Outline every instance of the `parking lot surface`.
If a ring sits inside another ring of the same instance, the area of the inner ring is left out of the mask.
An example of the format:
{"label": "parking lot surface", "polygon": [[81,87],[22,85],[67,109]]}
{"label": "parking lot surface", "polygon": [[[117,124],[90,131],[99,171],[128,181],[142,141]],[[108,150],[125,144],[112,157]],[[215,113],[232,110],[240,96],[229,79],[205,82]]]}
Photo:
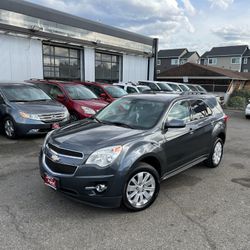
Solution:
{"label": "parking lot surface", "polygon": [[13,141],[0,137],[0,249],[145,249],[234,249],[250,250],[250,120],[246,120],[243,113],[228,111],[229,117],[227,139],[224,158],[219,168],[215,169],[209,169],[203,166],[196,166],[162,183],[160,193],[155,203],[147,210],[137,213],[131,213],[121,209],[107,209],[95,208],[73,201],[50,189],[44,185],[40,177],[38,167],[38,154],[44,137],[29,138]]}

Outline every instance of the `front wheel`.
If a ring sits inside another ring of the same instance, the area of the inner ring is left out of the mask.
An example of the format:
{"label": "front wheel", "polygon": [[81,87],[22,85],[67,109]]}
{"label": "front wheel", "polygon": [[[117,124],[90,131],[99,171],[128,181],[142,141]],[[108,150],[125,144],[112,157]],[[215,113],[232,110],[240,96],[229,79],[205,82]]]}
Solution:
{"label": "front wheel", "polygon": [[4,123],[3,123],[4,125],[3,126],[5,134],[9,139],[14,139],[18,136],[17,135],[16,129],[14,121],[11,117],[8,117],[4,119]]}
{"label": "front wheel", "polygon": [[211,152],[208,159],[205,161],[205,165],[211,168],[215,168],[218,167],[222,159],[223,155],[223,150],[224,144],[221,138],[217,138],[217,139],[214,144]]}
{"label": "front wheel", "polygon": [[133,171],[130,174],[125,185],[123,193],[123,205],[128,209],[132,211],[140,211],[145,209],[149,207],[155,200],[158,195],[160,186],[159,175],[155,168],[154,168],[148,164],[144,163],[139,163],[138,167]]}

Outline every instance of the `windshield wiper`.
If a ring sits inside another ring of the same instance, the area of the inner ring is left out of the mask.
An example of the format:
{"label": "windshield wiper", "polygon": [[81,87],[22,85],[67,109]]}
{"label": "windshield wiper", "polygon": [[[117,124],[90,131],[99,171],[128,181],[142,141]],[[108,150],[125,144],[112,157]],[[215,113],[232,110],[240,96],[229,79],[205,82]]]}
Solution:
{"label": "windshield wiper", "polygon": [[103,123],[103,122],[99,120],[99,119],[94,116],[92,116],[92,119],[95,120],[99,123]]}
{"label": "windshield wiper", "polygon": [[129,128],[133,129],[133,127],[127,124],[120,122],[102,122],[105,123],[117,126],[119,126],[127,128]]}

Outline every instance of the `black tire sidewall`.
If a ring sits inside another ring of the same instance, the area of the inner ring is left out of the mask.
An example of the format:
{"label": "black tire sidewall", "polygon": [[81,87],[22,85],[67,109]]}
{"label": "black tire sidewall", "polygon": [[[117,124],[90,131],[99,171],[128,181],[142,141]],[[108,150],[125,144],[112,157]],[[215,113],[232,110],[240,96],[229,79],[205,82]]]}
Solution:
{"label": "black tire sidewall", "polygon": [[[156,169],[150,165],[146,163],[141,162],[137,164],[137,165],[128,175],[126,179],[125,184],[123,188],[122,201],[122,205],[127,209],[130,211],[134,212],[141,211],[147,208],[153,204],[157,197],[160,189],[160,178],[158,173]],[[130,180],[135,174],[139,172],[148,172],[153,175],[155,179],[156,187],[155,192],[152,198],[144,207],[140,208],[136,208],[131,205],[127,199],[126,192],[127,186]]]}
{"label": "black tire sidewall", "polygon": [[[219,166],[222,160],[224,151],[224,143],[222,139],[221,138],[217,138],[214,143],[213,146],[212,151],[209,157],[207,162],[207,166],[211,168],[215,168]],[[220,160],[218,164],[215,164],[213,160],[213,156],[215,148],[215,146],[216,146],[218,142],[220,142],[222,146],[222,154]]]}

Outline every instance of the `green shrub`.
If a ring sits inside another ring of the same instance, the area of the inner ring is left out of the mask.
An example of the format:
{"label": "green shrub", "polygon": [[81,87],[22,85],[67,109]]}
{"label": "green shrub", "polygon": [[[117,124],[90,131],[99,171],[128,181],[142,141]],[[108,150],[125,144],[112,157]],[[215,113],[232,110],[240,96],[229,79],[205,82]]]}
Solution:
{"label": "green shrub", "polygon": [[227,107],[230,107],[238,109],[244,109],[246,105],[247,101],[246,103],[247,98],[242,96],[231,96],[229,100],[227,105],[229,106]]}
{"label": "green shrub", "polygon": [[250,90],[236,90],[238,91],[234,91],[231,96],[231,97],[240,96],[238,97],[243,97],[247,100],[250,99]]}

